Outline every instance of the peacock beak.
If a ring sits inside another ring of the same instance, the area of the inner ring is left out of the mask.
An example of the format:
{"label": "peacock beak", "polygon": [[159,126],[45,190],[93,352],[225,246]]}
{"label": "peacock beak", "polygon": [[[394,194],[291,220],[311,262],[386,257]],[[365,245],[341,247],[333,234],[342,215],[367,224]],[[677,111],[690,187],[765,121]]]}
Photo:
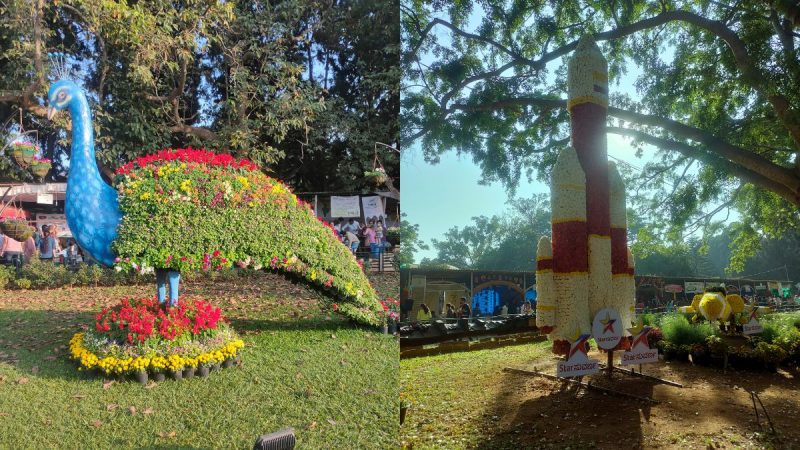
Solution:
{"label": "peacock beak", "polygon": [[57,112],[57,110],[56,109],[52,107],[48,107],[47,110],[47,119],[51,121]]}

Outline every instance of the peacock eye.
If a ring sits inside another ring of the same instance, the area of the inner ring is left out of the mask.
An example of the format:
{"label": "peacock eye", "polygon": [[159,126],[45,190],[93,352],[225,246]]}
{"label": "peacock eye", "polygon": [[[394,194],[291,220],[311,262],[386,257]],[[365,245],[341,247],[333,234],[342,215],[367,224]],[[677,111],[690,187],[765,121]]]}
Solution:
{"label": "peacock eye", "polygon": [[59,101],[63,101],[66,97],[66,92],[62,91],[57,94],[57,100]]}

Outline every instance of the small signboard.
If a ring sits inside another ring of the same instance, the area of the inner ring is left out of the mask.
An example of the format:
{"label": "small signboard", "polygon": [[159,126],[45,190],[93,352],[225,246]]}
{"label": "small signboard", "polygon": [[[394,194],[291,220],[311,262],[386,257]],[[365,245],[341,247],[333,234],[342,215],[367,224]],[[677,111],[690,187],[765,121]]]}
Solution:
{"label": "small signboard", "polygon": [[652,328],[648,326],[643,326],[641,321],[637,326],[629,329],[633,337],[633,341],[631,350],[624,352],[621,359],[622,365],[628,365],[654,363],[658,361],[658,350],[649,348],[647,337]]}
{"label": "small signboard", "polygon": [[587,355],[587,348],[586,343],[591,336],[588,334],[579,334],[573,341],[566,361],[559,361],[557,365],[557,377],[565,378],[572,377],[583,376],[593,374],[599,371],[598,361],[589,359]]}
{"label": "small signboard", "polygon": [[38,193],[36,199],[36,203],[39,204],[45,204],[52,205],[54,200],[54,198],[53,194],[42,193]]}
{"label": "small signboard", "polygon": [[592,335],[597,343],[598,347],[609,350],[617,346],[622,336],[622,323],[616,310],[609,308],[604,308],[597,312],[594,318],[592,329]]}
{"label": "small signboard", "polygon": [[762,332],[763,328],[760,324],[757,319],[757,314],[758,306],[753,306],[750,315],[749,321],[743,325],[743,334],[747,335],[758,334]]}
{"label": "small signboard", "polygon": [[361,217],[361,211],[359,203],[359,196],[331,196],[331,217],[341,217],[345,218],[352,217]]}
{"label": "small signboard", "polygon": [[670,293],[679,293],[683,292],[683,286],[675,284],[664,285],[664,291]]}
{"label": "small signboard", "polygon": [[705,288],[705,283],[703,282],[688,282],[688,281],[684,283],[685,285],[685,289],[686,293],[703,293]]}

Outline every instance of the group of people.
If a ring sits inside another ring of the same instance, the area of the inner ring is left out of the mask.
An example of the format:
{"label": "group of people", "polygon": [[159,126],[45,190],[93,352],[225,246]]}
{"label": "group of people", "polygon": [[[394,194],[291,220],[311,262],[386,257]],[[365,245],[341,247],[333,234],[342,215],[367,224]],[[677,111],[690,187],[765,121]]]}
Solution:
{"label": "group of people", "polygon": [[16,240],[0,231],[0,263],[12,264],[18,266],[31,260],[37,254],[40,260],[52,262],[62,256],[68,261],[76,262],[82,260],[82,252],[73,239],[70,239],[66,248],[62,248],[58,238],[57,227],[53,225],[42,225],[40,229],[34,229],[34,233],[23,242]]}
{"label": "group of people", "polygon": [[334,229],[342,241],[355,254],[361,245],[363,240],[363,246],[369,248],[371,257],[377,259],[384,250],[390,246],[387,239],[387,230],[382,217],[373,217],[368,219],[364,225],[360,224],[357,219],[351,218],[347,219],[339,218],[334,222]]}
{"label": "group of people", "polygon": [[[438,317],[450,319],[467,319],[471,317],[478,317],[481,311],[474,311],[469,304],[466,297],[461,297],[459,301],[459,306],[457,307],[450,303],[446,303],[442,312]],[[429,321],[435,317],[434,313],[425,303],[421,303],[420,308],[417,313],[416,320],[422,322]],[[531,301],[524,301],[520,310],[519,314],[524,315],[532,315],[534,312]],[[504,304],[501,308],[499,312],[501,316],[505,316],[509,314],[508,306]],[[493,314],[487,314],[490,316]]]}

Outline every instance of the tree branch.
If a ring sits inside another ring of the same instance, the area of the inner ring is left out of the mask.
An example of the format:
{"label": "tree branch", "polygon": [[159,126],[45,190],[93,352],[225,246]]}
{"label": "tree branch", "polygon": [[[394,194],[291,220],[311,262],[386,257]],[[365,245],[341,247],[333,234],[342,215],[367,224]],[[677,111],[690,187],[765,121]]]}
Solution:
{"label": "tree branch", "polygon": [[76,8],[70,5],[62,3],[58,6],[70,12],[86,25],[87,29],[94,34],[97,43],[100,51],[100,56],[98,86],[97,88],[99,101],[102,105],[104,97],[104,85],[108,70],[107,58],[107,52],[105,42],[89,20]]}
{"label": "tree branch", "polygon": [[[701,143],[729,161],[781,184],[792,192],[800,192],[800,179],[792,170],[776,164],[760,155],[748,151],[728,143],[705,131],[670,119],[638,113],[614,107],[608,107],[608,115],[615,117],[640,125],[653,126],[661,128],[675,135]],[[517,106],[534,106],[550,108],[566,108],[566,101],[559,99],[531,97],[520,97],[498,100],[494,102],[477,105],[454,104],[448,111],[462,110],[467,111],[486,111]]]}
{"label": "tree branch", "polygon": [[[800,114],[794,111],[786,97],[775,92],[774,88],[767,84],[769,79],[753,63],[742,40],[722,22],[708,19],[689,11],[677,10],[662,12],[656,16],[594,35],[595,41],[618,39],[646,29],[652,28],[675,21],[688,23],[703,29],[717,36],[725,42],[732,51],[737,66],[742,74],[742,80],[769,101],[784,126],[789,132],[796,146],[800,151],[800,123],[797,118]],[[468,77],[443,96],[440,104],[444,110],[448,107],[448,102],[466,86],[477,81],[494,77],[511,68],[520,65],[527,65],[538,71],[545,67],[548,62],[567,55],[576,48],[578,41],[574,41],[551,52],[543,54],[539,59],[535,60],[519,55],[496,42],[461,30],[449,23],[437,18],[430,22],[423,31],[420,41],[414,49],[415,54],[434,26],[439,25],[446,26],[458,35],[486,43],[511,56],[512,60],[497,69]],[[425,133],[414,133],[413,140]],[[443,113],[442,120],[446,118],[446,113]]]}
{"label": "tree branch", "polygon": [[796,206],[800,206],[800,196],[796,190],[792,190],[775,180],[740,165],[715,156],[688,144],[652,136],[637,130],[618,127],[607,127],[607,131],[612,133],[630,136],[649,144],[665,149],[671,149],[679,152],[685,156],[704,161],[705,163],[721,167],[728,172],[747,182],[749,182],[768,190],[774,192]]}
{"label": "tree branch", "polygon": [[218,135],[214,132],[206,128],[187,125],[180,123],[169,128],[169,131],[175,133],[183,133],[194,136],[202,140],[214,140],[218,138]]}

